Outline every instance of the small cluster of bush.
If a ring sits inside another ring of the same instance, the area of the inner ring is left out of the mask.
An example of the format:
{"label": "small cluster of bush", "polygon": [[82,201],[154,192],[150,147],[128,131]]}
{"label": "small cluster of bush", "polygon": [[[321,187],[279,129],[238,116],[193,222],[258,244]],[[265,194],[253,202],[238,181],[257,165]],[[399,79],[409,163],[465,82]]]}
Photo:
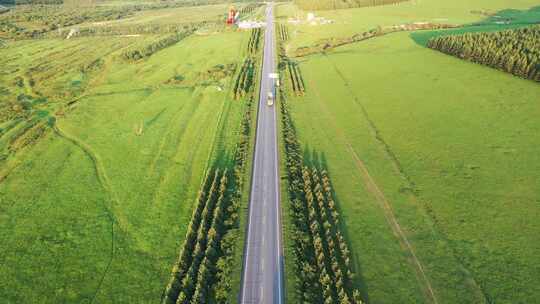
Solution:
{"label": "small cluster of bush", "polygon": [[352,271],[349,248],[340,230],[339,215],[329,176],[325,170],[320,170],[304,163],[301,146],[297,138],[295,128],[282,92],[281,93],[281,113],[283,136],[285,149],[288,186],[288,193],[291,204],[293,228],[292,232],[295,270],[296,276],[296,293],[299,303],[363,303],[359,291],[355,289],[352,282],[354,275]]}
{"label": "small cluster of bush", "polygon": [[[15,97],[11,97],[9,90],[0,87],[0,96],[5,94],[7,98],[0,100],[0,125],[3,125],[0,129],[0,155],[8,156],[34,144],[45,135],[48,130],[56,124],[56,118],[47,111],[47,99],[43,97],[24,94],[19,94]],[[24,86],[22,77],[15,77],[16,86]],[[29,79],[30,85],[33,80]]]}
{"label": "small cluster of bush", "polygon": [[216,65],[209,69],[203,72],[199,73],[198,78],[200,85],[219,85],[221,80],[234,74],[236,70],[236,64],[232,63],[230,64],[220,64]]}
{"label": "small cluster of bush", "polygon": [[256,71],[255,70],[255,66],[256,60],[248,56],[245,60],[236,79],[233,91],[234,97],[235,99],[239,99],[247,95],[254,90],[254,79]]}
{"label": "small cluster of bush", "polygon": [[[45,119],[39,118],[36,114],[36,116],[24,122],[25,124],[23,128],[18,129],[16,133],[11,135],[11,139],[9,141],[9,152],[14,153],[26,147],[34,144],[44,135],[48,128],[46,127],[51,126],[51,119]],[[44,112],[43,117],[47,114]]]}
{"label": "small cluster of bush", "polygon": [[[56,122],[54,116],[50,116],[48,111],[44,110],[32,110],[32,103],[24,101],[19,101],[12,105],[12,109],[0,108],[6,116],[0,116],[1,122],[3,126],[0,130],[0,137],[2,137],[3,144],[0,147],[0,154],[6,156],[16,153],[24,148],[35,144]],[[13,110],[13,108],[18,108],[18,110]],[[4,109],[8,114],[4,113]]]}
{"label": "small cluster of bush", "polygon": [[46,28],[27,30],[26,28],[22,27],[15,23],[7,20],[0,20],[0,34],[3,38],[12,39],[36,38],[48,31]]}
{"label": "small cluster of bush", "polygon": [[179,32],[160,39],[145,45],[134,48],[129,49],[123,52],[122,56],[125,60],[132,61],[136,61],[145,58],[149,57],[155,53],[163,49],[173,45],[177,43],[186,37],[190,35],[193,31],[188,31],[184,32]]}
{"label": "small cluster of bush", "polygon": [[261,28],[256,28],[251,30],[251,34],[250,38],[248,42],[248,52],[251,54],[255,54],[259,50],[262,33],[262,32]]}
{"label": "small cluster of bush", "polygon": [[540,26],[486,33],[468,33],[460,35],[442,36],[431,39],[428,43],[428,47],[456,57],[495,68],[515,75],[524,78],[540,82]]}
{"label": "small cluster of bush", "polygon": [[395,4],[407,1],[409,0],[294,0],[294,3],[304,10],[318,10],[341,9],[349,8],[366,7],[377,6]]}

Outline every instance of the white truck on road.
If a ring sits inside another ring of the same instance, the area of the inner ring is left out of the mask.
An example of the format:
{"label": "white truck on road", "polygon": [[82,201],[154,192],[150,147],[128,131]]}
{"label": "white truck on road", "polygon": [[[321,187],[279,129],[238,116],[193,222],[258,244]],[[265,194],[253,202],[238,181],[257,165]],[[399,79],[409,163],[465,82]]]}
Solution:
{"label": "white truck on road", "polygon": [[268,93],[267,101],[267,105],[269,106],[273,106],[274,102],[274,94],[271,92]]}

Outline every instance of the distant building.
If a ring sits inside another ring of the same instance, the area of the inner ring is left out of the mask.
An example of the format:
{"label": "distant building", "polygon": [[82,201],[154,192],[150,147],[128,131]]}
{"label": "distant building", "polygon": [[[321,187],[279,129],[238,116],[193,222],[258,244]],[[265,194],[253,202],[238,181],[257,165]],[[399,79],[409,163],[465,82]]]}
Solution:
{"label": "distant building", "polygon": [[234,7],[231,7],[229,10],[227,19],[226,23],[231,25],[235,23],[239,13],[237,11]]}
{"label": "distant building", "polygon": [[261,22],[249,20],[245,20],[247,21],[241,21],[237,23],[238,27],[241,29],[247,29],[260,28],[266,26],[266,24],[265,22]]}

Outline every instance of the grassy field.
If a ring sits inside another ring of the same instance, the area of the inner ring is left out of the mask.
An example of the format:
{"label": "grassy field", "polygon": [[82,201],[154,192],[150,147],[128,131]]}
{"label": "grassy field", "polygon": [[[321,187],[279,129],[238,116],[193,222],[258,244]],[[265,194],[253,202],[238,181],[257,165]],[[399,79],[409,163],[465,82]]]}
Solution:
{"label": "grassy field", "polygon": [[[12,85],[11,74],[2,74],[9,89],[4,105],[10,97],[26,93],[33,99],[48,97],[47,102],[32,109],[28,115],[33,116],[46,109],[49,116],[56,118],[56,123],[42,137],[3,161],[2,180],[0,184],[0,239],[2,243],[0,297],[9,303],[48,303],[71,302],[83,303],[134,302],[147,303],[159,301],[182,242],[193,204],[207,165],[215,156],[213,152],[234,148],[244,102],[231,100],[232,74],[212,73],[218,65],[241,64],[249,34],[230,31],[222,31],[211,35],[194,35],[139,62],[129,64],[118,57],[125,47],[153,40],[156,36],[100,38],[93,37],[57,40],[18,41],[1,50],[4,62],[24,77],[22,86]],[[101,58],[95,70],[83,73],[80,67]],[[31,69],[41,64],[46,67],[41,73]],[[3,133],[1,138],[7,147],[9,133]],[[34,85],[26,85],[31,78],[37,78]],[[27,122],[26,117],[19,119],[22,125]]]}
{"label": "grassy field", "polygon": [[[326,160],[348,232],[358,274],[357,283],[368,303],[532,303],[538,298],[539,232],[538,149],[540,123],[535,118],[539,113],[540,88],[536,83],[438,53],[423,47],[427,32],[393,34],[339,48],[327,54],[303,58],[299,61],[306,88],[305,96],[289,96],[289,102],[300,138],[307,154],[313,153]],[[486,17],[471,14],[471,9],[497,11],[510,8],[529,9],[536,1],[457,1],[419,1],[393,6],[320,12],[316,13],[336,21],[331,25],[312,26],[288,24],[290,35],[289,49],[311,44],[321,39],[351,35],[378,26],[420,21],[462,23],[481,21]],[[283,20],[297,10],[289,4],[278,7]],[[430,287],[435,299],[428,293]]]}

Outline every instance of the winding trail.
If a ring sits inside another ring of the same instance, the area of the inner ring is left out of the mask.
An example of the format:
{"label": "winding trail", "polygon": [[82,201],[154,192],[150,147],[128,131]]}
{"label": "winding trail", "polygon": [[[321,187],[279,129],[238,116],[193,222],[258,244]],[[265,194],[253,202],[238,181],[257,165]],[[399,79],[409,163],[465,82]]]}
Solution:
{"label": "winding trail", "polygon": [[[80,148],[91,160],[97,177],[100,184],[107,194],[109,203],[112,199],[118,202],[118,200],[112,192],[108,177],[106,175],[104,168],[96,154],[91,149],[89,146],[74,136],[70,135],[64,131],[56,124],[53,129],[58,136],[70,142]],[[111,224],[111,239],[110,258],[108,263],[97,287],[91,299],[90,303],[94,302],[111,267],[115,254],[115,235],[114,226],[117,220],[111,209],[113,209],[105,203],[103,205]]]}
{"label": "winding trail", "polygon": [[[325,104],[321,101],[320,105],[329,116],[331,123],[346,146],[354,161],[356,168],[361,175],[368,191],[372,194],[383,211],[386,220],[393,233],[397,238],[401,248],[408,253],[418,281],[424,293],[424,296],[429,303],[438,304],[438,301],[432,286],[431,282],[425,272],[424,267],[417,256],[413,246],[410,243],[406,235],[397,220],[390,204],[386,197],[370,174],[365,164],[360,158],[349,141],[341,128],[337,125],[335,116],[331,115]],[[315,94],[319,100],[323,100],[315,84],[311,83],[310,88]]]}
{"label": "winding trail", "polygon": [[[413,189],[410,192],[411,199],[417,204],[419,204],[415,184],[406,172],[395,154],[382,136],[378,128],[372,120],[363,104],[354,93],[349,82],[344,75],[339,69],[337,65],[325,54],[325,58],[327,59],[343,82],[355,102],[360,108],[363,116],[367,122],[370,132],[389,160],[395,171],[406,183],[409,189]],[[460,260],[454,248],[449,245],[448,237],[443,233],[436,231],[437,235],[446,243],[451,250],[451,254],[457,263],[458,267],[467,279],[467,284],[476,297],[475,301],[478,303],[488,303],[488,296],[467,267]],[[435,297],[429,280],[423,269],[422,265],[412,250],[413,257],[417,265],[416,269],[418,278],[423,277],[426,282],[426,290]],[[349,144],[349,149],[353,152],[353,156],[360,161],[366,172],[369,175],[366,167]],[[437,222],[435,215],[430,212],[425,210],[430,221],[433,223]],[[395,222],[391,205],[386,202],[392,215]],[[384,199],[384,194],[377,188]],[[426,209],[425,205],[420,207]],[[437,302],[436,297],[434,299],[436,304]],[[401,229],[398,223],[398,228]],[[411,244],[404,244],[409,246]],[[410,248],[413,249],[412,245]]]}

